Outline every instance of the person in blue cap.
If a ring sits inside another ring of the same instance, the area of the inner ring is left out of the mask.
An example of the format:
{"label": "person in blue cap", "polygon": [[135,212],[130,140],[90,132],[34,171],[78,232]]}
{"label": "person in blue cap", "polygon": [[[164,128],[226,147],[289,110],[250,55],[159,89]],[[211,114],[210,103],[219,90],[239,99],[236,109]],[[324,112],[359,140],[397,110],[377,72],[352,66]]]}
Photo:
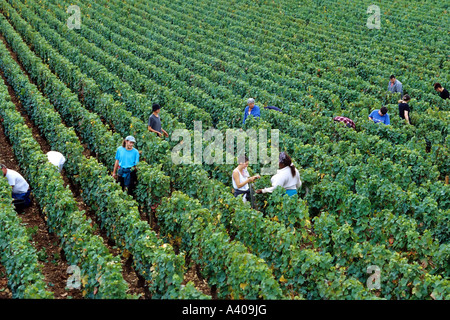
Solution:
{"label": "person in blue cap", "polygon": [[113,177],[118,180],[123,190],[127,190],[129,194],[132,194],[137,181],[136,166],[139,162],[139,152],[133,145],[137,142],[133,136],[127,136],[123,142],[122,146],[119,147],[116,152],[114,168],[112,174]]}
{"label": "person in blue cap", "polygon": [[244,115],[243,124],[245,124],[245,122],[248,116],[251,115],[256,118],[257,116],[259,119],[260,115],[260,110],[259,106],[255,105],[255,101],[253,98],[249,98],[247,101],[247,107],[245,108]]}

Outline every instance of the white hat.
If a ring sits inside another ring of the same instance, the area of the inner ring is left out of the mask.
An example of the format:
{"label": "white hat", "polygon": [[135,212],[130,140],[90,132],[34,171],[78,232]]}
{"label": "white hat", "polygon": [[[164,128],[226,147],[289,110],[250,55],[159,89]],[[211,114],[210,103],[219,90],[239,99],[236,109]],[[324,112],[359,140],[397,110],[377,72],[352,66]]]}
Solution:
{"label": "white hat", "polygon": [[134,137],[132,136],[127,136],[125,139],[125,140],[130,141],[136,143],[136,141]]}

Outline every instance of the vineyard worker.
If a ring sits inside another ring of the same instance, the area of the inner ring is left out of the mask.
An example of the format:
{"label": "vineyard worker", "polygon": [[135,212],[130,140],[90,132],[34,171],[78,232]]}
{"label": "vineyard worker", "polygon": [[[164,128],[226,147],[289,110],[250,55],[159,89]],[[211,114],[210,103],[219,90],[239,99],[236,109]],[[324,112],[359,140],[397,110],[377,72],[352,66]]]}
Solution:
{"label": "vineyard worker", "polygon": [[338,116],[337,116],[333,118],[334,121],[343,122],[347,127],[355,129],[356,127],[354,121],[346,117]]}
{"label": "vineyard worker", "polygon": [[155,133],[159,136],[162,137],[162,133],[163,134],[167,137],[169,136],[167,132],[163,129],[162,129],[160,116],[159,115],[161,107],[159,104],[154,103],[152,106],[152,113],[149,118],[148,123],[148,130]]}
{"label": "vineyard worker", "polygon": [[403,94],[403,90],[402,83],[398,80],[397,80],[393,74],[392,76],[391,74],[390,79],[388,86],[388,91],[392,92],[393,93],[400,93],[400,96],[404,95]]}
{"label": "vineyard worker", "polygon": [[66,160],[64,156],[59,152],[55,151],[50,151],[45,155],[47,155],[48,161],[57,167],[59,172],[61,172],[64,164]]}
{"label": "vineyard worker", "polygon": [[115,160],[114,168],[112,174],[114,178],[118,177],[119,182],[122,188],[123,189],[127,189],[131,195],[137,180],[136,170],[136,166],[139,162],[139,154],[138,150],[133,147],[137,140],[132,136],[127,136],[123,142],[122,146],[118,148],[116,153]]}
{"label": "vineyard worker", "polygon": [[244,115],[243,124],[245,124],[245,122],[248,116],[251,115],[256,118],[256,117],[260,117],[260,109],[256,104],[255,106],[255,101],[253,98],[249,98],[247,101],[247,107],[245,108]]}
{"label": "vineyard worker", "polygon": [[443,86],[439,83],[435,83],[434,86],[435,90],[438,92],[439,92],[440,97],[445,100],[446,99],[450,99],[450,94],[448,90],[442,87]]}
{"label": "vineyard worker", "polygon": [[370,115],[369,114],[369,119],[374,121],[376,123],[382,123],[386,125],[389,125],[390,123],[390,118],[387,112],[388,111],[386,107],[383,106],[382,108],[372,111]]}
{"label": "vineyard worker", "polygon": [[410,108],[408,104],[411,98],[410,97],[408,94],[405,94],[402,99],[403,100],[399,100],[399,105],[398,103],[399,111],[399,116],[403,119],[405,119],[408,124],[412,124],[410,122],[410,112],[411,112]]}
{"label": "vineyard worker", "polygon": [[232,175],[232,183],[234,191],[234,196],[236,197],[243,194],[243,201],[245,202],[250,199],[250,189],[248,183],[252,183],[252,182],[260,177],[258,175],[251,177],[250,176],[247,170],[248,165],[249,161],[247,156],[240,156],[238,159],[238,166],[233,170]]}
{"label": "vineyard worker", "polygon": [[5,164],[0,164],[1,169],[3,173],[3,176],[7,178],[9,184],[12,188],[12,194],[13,202],[16,206],[20,205],[22,207],[29,207],[31,204],[30,194],[31,192],[30,187],[26,180],[25,180],[21,174],[11,169],[8,169]]}
{"label": "vineyard worker", "polygon": [[264,109],[274,110],[277,111],[281,112],[283,111],[279,108],[274,106],[265,106]]}
{"label": "vineyard worker", "polygon": [[301,187],[302,183],[300,179],[299,171],[295,167],[290,156],[285,153],[286,152],[281,152],[279,156],[279,169],[275,175],[271,179],[272,187],[268,187],[263,189],[259,189],[254,192],[259,193],[272,193],[277,186],[281,186],[286,189],[286,194],[290,196],[297,194],[297,190]]}

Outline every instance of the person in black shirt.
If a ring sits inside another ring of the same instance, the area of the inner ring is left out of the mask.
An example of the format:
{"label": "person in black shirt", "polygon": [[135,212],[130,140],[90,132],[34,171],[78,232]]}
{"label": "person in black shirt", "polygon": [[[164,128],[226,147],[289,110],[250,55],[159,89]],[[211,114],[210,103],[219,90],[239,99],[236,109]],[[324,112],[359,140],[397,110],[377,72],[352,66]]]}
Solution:
{"label": "person in black shirt", "polygon": [[450,99],[450,94],[448,90],[442,87],[443,86],[439,83],[435,83],[434,86],[435,90],[438,92],[439,92],[440,97],[445,100],[446,99]]}
{"label": "person in black shirt", "polygon": [[399,100],[399,105],[398,103],[399,111],[399,116],[403,119],[405,119],[408,124],[412,124],[410,122],[410,112],[411,112],[410,108],[408,104],[411,98],[410,97],[408,94],[405,94],[402,100]]}

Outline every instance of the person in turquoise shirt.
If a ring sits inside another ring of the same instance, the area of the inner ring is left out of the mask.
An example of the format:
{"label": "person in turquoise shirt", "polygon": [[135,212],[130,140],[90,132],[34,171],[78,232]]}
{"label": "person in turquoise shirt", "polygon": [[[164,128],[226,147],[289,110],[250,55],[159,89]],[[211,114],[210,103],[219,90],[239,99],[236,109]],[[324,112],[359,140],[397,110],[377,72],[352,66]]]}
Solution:
{"label": "person in turquoise shirt", "polygon": [[138,150],[133,147],[136,141],[133,136],[127,136],[123,142],[122,146],[118,148],[116,152],[114,168],[112,174],[113,178],[118,178],[120,184],[123,190],[127,190],[129,194],[132,194],[137,181],[136,166],[139,162],[139,154]]}
{"label": "person in turquoise shirt", "polygon": [[372,111],[369,116],[369,119],[374,121],[376,123],[382,123],[386,125],[390,125],[390,118],[387,112],[388,111],[386,107],[382,107],[382,108]]}
{"label": "person in turquoise shirt", "polygon": [[243,123],[244,125],[246,120],[248,116],[248,115],[252,115],[254,117],[260,117],[260,108],[256,105],[255,104],[255,100],[252,98],[251,98],[247,100],[247,107],[245,108],[244,115]]}

